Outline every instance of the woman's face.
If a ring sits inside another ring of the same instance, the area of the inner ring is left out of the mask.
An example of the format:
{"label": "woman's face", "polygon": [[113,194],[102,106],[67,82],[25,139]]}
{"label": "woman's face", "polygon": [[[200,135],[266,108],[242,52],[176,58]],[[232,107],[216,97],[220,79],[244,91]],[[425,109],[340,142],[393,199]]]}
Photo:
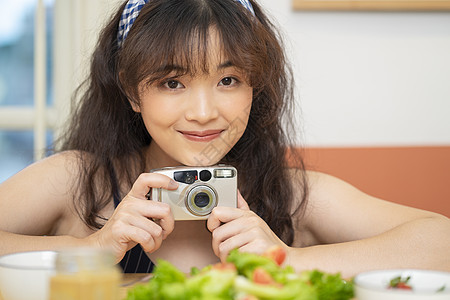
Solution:
{"label": "woman's face", "polygon": [[220,43],[217,34],[211,29],[209,42],[208,57],[208,71],[204,73],[200,72],[193,77],[189,75],[177,76],[175,72],[167,77],[146,86],[140,86],[140,105],[132,104],[135,111],[140,112],[146,127],[152,139],[149,149],[149,160],[151,168],[179,165],[200,166],[217,164],[237,142],[243,134],[247,125],[252,101],[252,88],[248,85],[246,74],[234,66],[222,55]]}

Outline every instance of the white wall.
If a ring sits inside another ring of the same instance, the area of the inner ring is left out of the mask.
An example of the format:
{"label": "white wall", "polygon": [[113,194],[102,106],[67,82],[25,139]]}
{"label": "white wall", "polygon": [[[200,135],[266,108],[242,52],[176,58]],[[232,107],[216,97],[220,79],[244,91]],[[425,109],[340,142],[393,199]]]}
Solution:
{"label": "white wall", "polygon": [[54,88],[55,106],[58,112],[56,123],[56,135],[58,135],[62,125],[66,122],[71,107],[70,102],[73,92],[86,77],[89,70],[89,65],[92,53],[98,39],[99,32],[122,1],[120,0],[55,0],[54,9],[54,26],[55,30],[54,35]]}
{"label": "white wall", "polygon": [[302,109],[301,121],[304,125],[302,141],[308,146],[357,146],[450,145],[450,12],[420,13],[404,12],[400,13],[384,12],[296,12],[291,9],[291,0],[259,0],[260,4],[272,15],[285,33],[291,59],[294,63],[299,102]]}
{"label": "white wall", "polygon": [[[361,146],[450,145],[450,12],[433,13],[343,12],[297,12],[291,9],[291,0],[259,0],[259,2],[285,33],[290,58],[294,65],[298,97],[303,116],[298,118],[304,128],[297,133],[299,141],[308,146]],[[96,26],[100,25],[121,0],[80,0],[74,1],[56,0],[58,7],[65,11],[59,19],[61,23],[72,17],[71,28],[58,27],[65,31],[59,34],[61,42],[67,49],[59,59],[60,73],[55,71],[59,89],[55,93],[58,98],[67,99],[70,89],[70,76],[78,78],[85,68],[77,68],[80,62],[87,61],[96,37]],[[71,49],[81,49],[81,54],[68,54]],[[67,44],[68,36],[72,36],[71,43]],[[62,113],[61,119],[66,119]]]}

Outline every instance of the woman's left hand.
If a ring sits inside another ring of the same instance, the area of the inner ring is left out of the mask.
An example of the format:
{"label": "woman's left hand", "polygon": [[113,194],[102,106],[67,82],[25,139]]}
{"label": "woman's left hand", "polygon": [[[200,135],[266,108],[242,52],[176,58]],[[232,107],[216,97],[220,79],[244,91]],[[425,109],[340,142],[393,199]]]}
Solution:
{"label": "woman's left hand", "polygon": [[214,253],[224,262],[229,252],[233,249],[238,248],[244,252],[249,252],[259,254],[263,254],[266,250],[272,246],[277,245],[287,250],[288,246],[283,243],[270,228],[265,221],[260,218],[257,214],[250,210],[248,205],[239,192],[237,208],[225,207],[215,207],[208,218],[207,225],[208,229],[212,232],[212,245]]}

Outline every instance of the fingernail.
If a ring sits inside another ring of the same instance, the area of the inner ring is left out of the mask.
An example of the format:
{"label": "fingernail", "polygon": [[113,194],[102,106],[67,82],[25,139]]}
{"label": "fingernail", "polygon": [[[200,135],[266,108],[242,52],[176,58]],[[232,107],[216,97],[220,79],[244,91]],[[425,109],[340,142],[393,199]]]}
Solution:
{"label": "fingernail", "polygon": [[174,189],[178,188],[178,183],[175,181],[171,179],[169,182],[168,188],[170,189]]}

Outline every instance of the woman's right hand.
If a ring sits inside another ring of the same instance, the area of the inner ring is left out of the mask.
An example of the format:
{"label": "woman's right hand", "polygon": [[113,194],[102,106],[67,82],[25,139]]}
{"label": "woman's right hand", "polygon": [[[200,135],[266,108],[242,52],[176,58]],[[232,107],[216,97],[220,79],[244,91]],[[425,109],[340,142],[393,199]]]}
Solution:
{"label": "woman's right hand", "polygon": [[114,252],[117,262],[121,260],[127,251],[139,243],[145,251],[150,253],[158,249],[163,241],[174,229],[174,220],[169,204],[153,201],[149,201],[146,196],[151,188],[162,188],[170,190],[174,190],[178,188],[178,183],[165,175],[152,173],[143,173],[138,177],[129,193],[123,199],[119,204],[111,217],[102,228],[87,238],[89,242],[101,247],[110,249]]}

